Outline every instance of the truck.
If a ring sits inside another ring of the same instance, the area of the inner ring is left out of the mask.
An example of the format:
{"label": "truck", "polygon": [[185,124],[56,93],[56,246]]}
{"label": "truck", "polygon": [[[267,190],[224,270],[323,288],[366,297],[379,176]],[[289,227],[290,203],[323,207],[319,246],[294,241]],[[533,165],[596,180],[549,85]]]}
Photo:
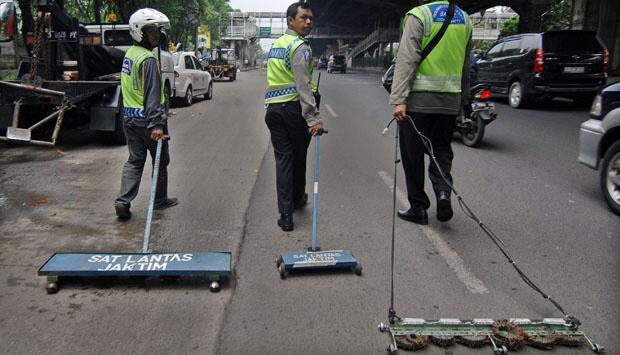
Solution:
{"label": "truck", "polygon": [[237,70],[235,54],[233,49],[217,47],[211,50],[211,54],[207,61],[207,70],[211,73],[212,79],[218,81],[226,78],[230,81],[235,81],[236,79]]}
{"label": "truck", "polygon": [[[120,73],[125,52],[123,47],[129,44],[129,37],[120,44],[120,39],[124,34],[122,30],[112,31],[106,39],[107,28],[114,28],[112,24],[97,24],[98,30],[91,26],[91,31],[76,19],[69,16],[52,0],[32,0],[31,4],[35,7],[35,31],[26,35],[26,44],[31,47],[30,55],[23,57],[18,66],[16,80],[0,80],[0,140],[11,142],[47,146],[57,145],[61,127],[74,127],[88,124],[89,129],[95,131],[102,141],[113,144],[125,144],[125,137],[122,125],[122,100],[120,86]],[[169,79],[169,90],[174,90],[174,79]],[[0,5],[10,7],[15,5],[10,1]],[[163,50],[158,56],[163,56]]]}

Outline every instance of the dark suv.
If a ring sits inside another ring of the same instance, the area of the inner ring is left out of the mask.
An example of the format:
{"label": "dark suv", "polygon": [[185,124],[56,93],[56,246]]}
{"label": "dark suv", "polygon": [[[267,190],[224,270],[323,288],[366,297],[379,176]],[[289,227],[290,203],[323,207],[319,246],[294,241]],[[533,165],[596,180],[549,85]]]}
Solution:
{"label": "dark suv", "polygon": [[333,66],[330,71],[332,73],[336,71],[347,74],[346,73],[347,66],[346,63],[346,57],[343,55],[335,55],[334,58],[334,62]]}
{"label": "dark suv", "polygon": [[517,108],[523,107],[534,98],[566,97],[574,99],[579,104],[591,104],[596,94],[606,83],[609,60],[609,53],[593,31],[569,30],[571,31],[552,31],[541,33],[527,33],[502,38],[495,43],[478,62],[479,68],[478,81],[490,84],[494,93],[507,96],[510,106]]}

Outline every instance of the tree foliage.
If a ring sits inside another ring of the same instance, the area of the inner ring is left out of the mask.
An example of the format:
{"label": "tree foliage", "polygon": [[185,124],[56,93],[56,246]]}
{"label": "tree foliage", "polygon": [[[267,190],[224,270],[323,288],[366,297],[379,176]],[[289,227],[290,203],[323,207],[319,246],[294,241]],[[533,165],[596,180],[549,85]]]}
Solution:
{"label": "tree foliage", "polygon": [[474,40],[476,39],[472,40],[472,51],[476,53],[477,54],[484,54],[491,46],[495,41],[493,40]]}
{"label": "tree foliage", "polygon": [[542,15],[541,16],[541,31],[558,30],[565,30],[570,29],[571,23],[572,1],[568,0],[553,0],[552,4],[549,10]]}
{"label": "tree foliage", "polygon": [[[226,25],[230,22],[228,12],[232,10],[226,0],[64,0],[64,8],[67,14],[78,19],[81,23],[108,22],[108,15],[115,13],[118,23],[127,23],[132,13],[141,8],[148,7],[156,9],[167,15],[171,22],[171,29],[167,32],[171,41],[184,43],[195,42],[196,30],[198,26],[205,25],[211,30],[213,40],[219,40],[222,32],[226,30]],[[32,31],[33,26],[32,17],[23,16],[24,28],[28,31]],[[18,0],[23,14],[27,8],[33,11],[30,0]]]}
{"label": "tree foliage", "polygon": [[518,17],[514,17],[505,22],[500,30],[500,34],[499,35],[500,37],[504,37],[516,34],[518,33],[519,18]]}

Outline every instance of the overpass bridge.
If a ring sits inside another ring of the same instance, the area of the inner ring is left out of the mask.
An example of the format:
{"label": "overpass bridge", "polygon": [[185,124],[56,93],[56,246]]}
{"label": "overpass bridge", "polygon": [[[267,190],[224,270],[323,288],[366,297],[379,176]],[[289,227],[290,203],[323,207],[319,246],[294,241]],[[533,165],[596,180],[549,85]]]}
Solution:
{"label": "overpass bridge", "polygon": [[[346,38],[335,33],[331,36],[334,40],[330,41],[325,37],[317,36],[318,41],[313,39],[312,46],[315,53],[328,55],[334,53],[346,54],[349,58],[350,64],[355,64],[355,60],[369,62],[374,66],[383,66],[390,62],[393,49],[392,43],[399,41],[399,30],[401,18],[413,5],[411,0],[345,0],[341,1],[321,0],[307,0],[314,10],[316,29],[328,27],[344,30],[348,33],[363,34],[363,38]],[[500,30],[504,22],[515,16],[521,16],[520,26],[527,26],[534,27],[538,30],[540,15],[547,10],[551,0],[457,0],[460,7],[472,15],[474,27],[474,39],[493,40],[497,39]],[[518,13],[486,13],[482,15],[478,12],[497,5],[510,6]]]}
{"label": "overpass bridge", "polygon": [[[256,20],[256,24],[258,28],[258,36],[261,38],[270,38],[274,39],[283,35],[287,28],[286,12],[245,12],[246,15]],[[353,28],[349,28],[329,23],[327,24],[320,24],[315,26],[309,38],[318,39],[360,39],[364,38],[368,35],[358,32]]]}

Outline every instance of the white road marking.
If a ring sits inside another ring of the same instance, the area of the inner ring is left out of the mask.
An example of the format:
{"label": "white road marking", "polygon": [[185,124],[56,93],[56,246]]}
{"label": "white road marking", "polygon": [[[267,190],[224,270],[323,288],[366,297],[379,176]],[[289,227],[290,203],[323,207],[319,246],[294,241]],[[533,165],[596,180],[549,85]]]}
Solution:
{"label": "white road marking", "polygon": [[[435,230],[428,226],[419,226],[420,230],[433,245],[449,266],[453,270],[460,281],[464,284],[468,291],[474,294],[480,294],[489,293],[489,291],[481,280],[476,277],[467,267],[462,259],[445,241]],[[394,181],[392,177],[385,171],[378,171],[378,174],[392,193]],[[409,206],[409,204],[406,193],[397,186],[396,191],[397,201],[404,206]]]}
{"label": "white road marking", "polygon": [[325,106],[330,113],[335,119],[336,117],[337,119],[338,115],[332,108],[329,104],[325,104]]}

